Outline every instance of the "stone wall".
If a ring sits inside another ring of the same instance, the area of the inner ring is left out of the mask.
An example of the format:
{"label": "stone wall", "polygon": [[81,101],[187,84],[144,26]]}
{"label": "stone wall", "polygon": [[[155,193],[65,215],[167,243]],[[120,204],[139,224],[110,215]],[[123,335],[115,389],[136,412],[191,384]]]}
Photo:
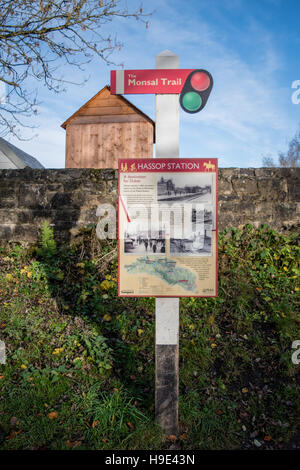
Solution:
{"label": "stone wall", "polygon": [[221,230],[227,227],[234,226],[239,227],[247,223],[250,223],[257,227],[262,224],[266,224],[275,229],[281,232],[288,230],[299,231],[300,227],[300,168],[263,168],[255,169],[225,168],[219,170],[219,226]]}
{"label": "stone wall", "polygon": [[[57,237],[61,239],[70,240],[81,227],[97,223],[96,207],[103,202],[117,204],[117,171],[109,169],[99,170],[85,169],[37,170],[27,168],[23,170],[0,170],[0,240],[36,242],[42,221],[46,219],[54,225]],[[233,226],[240,227],[248,222],[258,227],[265,223],[279,231],[292,230],[300,230],[300,168],[266,168],[254,169],[224,168],[219,170],[218,194],[219,198],[219,230]]]}

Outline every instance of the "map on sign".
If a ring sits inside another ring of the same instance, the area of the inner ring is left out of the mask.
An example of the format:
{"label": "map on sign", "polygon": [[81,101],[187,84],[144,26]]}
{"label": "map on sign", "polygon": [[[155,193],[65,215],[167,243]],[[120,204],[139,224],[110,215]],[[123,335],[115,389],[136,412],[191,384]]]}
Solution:
{"label": "map on sign", "polygon": [[124,266],[128,273],[133,274],[149,274],[158,277],[168,284],[174,286],[176,284],[186,290],[191,291],[195,290],[196,284],[196,275],[190,270],[186,268],[178,266],[176,268],[176,263],[174,260],[166,258],[155,259],[147,257],[141,257],[131,264]]}
{"label": "map on sign", "polygon": [[192,296],[217,296],[217,159],[163,159],[119,159],[119,296],[165,296],[169,297]]}

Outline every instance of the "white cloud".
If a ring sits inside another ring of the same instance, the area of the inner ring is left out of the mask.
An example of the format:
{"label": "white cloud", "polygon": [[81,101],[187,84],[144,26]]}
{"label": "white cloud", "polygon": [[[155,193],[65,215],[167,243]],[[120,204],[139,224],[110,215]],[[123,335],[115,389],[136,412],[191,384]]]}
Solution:
{"label": "white cloud", "polygon": [[[125,68],[155,68],[155,55],[165,49],[169,49],[178,54],[181,68],[207,68],[214,76],[214,87],[207,106],[203,112],[192,116],[181,112],[181,142],[182,156],[213,156],[218,154],[226,165],[260,166],[263,152],[276,154],[286,144],[286,136],[293,134],[296,129],[295,108],[290,112],[291,90],[278,85],[277,73],[286,65],[284,59],[275,48],[273,33],[263,27],[258,19],[244,14],[247,19],[245,29],[222,16],[222,9],[215,9],[215,15],[223,20],[218,23],[208,22],[204,9],[210,7],[210,1],[194,2],[171,2],[167,0],[153,0],[149,8],[157,11],[150,18],[149,30],[139,22],[122,19],[103,28],[117,33],[120,40],[124,42],[124,50],[112,56],[118,62],[124,62]],[[38,138],[26,143],[13,142],[39,159],[46,167],[64,167],[65,131],[60,128],[60,124],[103,87],[109,80],[109,67],[95,59],[83,73],[65,68],[66,77],[78,82],[89,73],[92,77],[83,88],[70,85],[65,94],[55,96],[42,89],[41,96],[44,102],[37,120],[40,126]],[[126,97],[154,119],[155,116],[153,95],[130,95]],[[239,0],[227,0],[225,4],[228,13],[230,9],[240,9],[246,3]]]}

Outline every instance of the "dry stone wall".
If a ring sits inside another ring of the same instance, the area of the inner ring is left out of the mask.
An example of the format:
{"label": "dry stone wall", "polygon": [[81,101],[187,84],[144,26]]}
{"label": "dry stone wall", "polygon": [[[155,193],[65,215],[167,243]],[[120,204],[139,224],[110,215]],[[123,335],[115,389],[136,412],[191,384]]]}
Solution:
{"label": "dry stone wall", "polygon": [[[106,169],[76,169],[42,170],[26,168],[22,170],[0,170],[0,240],[33,242],[37,240],[41,224],[46,218],[55,228],[56,236],[67,241],[73,238],[82,227],[97,223],[96,209],[102,203],[117,204],[118,184],[118,174],[116,170]],[[219,172],[218,186],[219,212],[219,230],[229,227],[240,227],[248,223],[258,226],[267,224],[281,232],[289,230],[299,231],[300,223],[300,168],[261,168],[257,169],[229,168],[221,168]]]}

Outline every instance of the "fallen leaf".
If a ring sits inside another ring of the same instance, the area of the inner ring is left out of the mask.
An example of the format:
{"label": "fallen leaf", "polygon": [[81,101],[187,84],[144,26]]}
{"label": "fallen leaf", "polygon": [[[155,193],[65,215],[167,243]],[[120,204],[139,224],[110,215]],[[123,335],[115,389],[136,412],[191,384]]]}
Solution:
{"label": "fallen leaf", "polygon": [[248,388],[244,387],[243,389],[242,387],[242,393],[248,393]]}
{"label": "fallen leaf", "polygon": [[58,418],[58,413],[54,411],[52,412],[51,412],[47,415],[49,419],[53,420],[54,419]]}
{"label": "fallen leaf", "polygon": [[181,438],[179,439],[186,440],[187,440],[187,436],[186,433],[181,434],[179,437]]}
{"label": "fallen leaf", "polygon": [[133,423],[127,422],[128,427],[132,430],[134,430],[134,426],[131,424]]}
{"label": "fallen leaf", "polygon": [[95,420],[94,422],[93,420],[92,427],[93,428],[94,428],[98,425],[99,421],[100,420]]}
{"label": "fallen leaf", "polygon": [[52,353],[53,355],[57,355],[61,353],[62,351],[63,353],[64,348],[62,347],[60,348],[55,348],[53,352]]}
{"label": "fallen leaf", "polygon": [[67,439],[66,444],[69,448],[74,448],[80,446],[82,443],[79,441],[72,441],[68,440]]}
{"label": "fallen leaf", "polygon": [[21,430],[17,430],[19,431],[11,431],[9,435],[9,436],[6,437],[6,439],[12,439],[17,435],[23,431]]}
{"label": "fallen leaf", "polygon": [[18,418],[14,416],[12,417],[11,417],[10,421],[10,425],[11,427],[15,427],[18,423]]}

